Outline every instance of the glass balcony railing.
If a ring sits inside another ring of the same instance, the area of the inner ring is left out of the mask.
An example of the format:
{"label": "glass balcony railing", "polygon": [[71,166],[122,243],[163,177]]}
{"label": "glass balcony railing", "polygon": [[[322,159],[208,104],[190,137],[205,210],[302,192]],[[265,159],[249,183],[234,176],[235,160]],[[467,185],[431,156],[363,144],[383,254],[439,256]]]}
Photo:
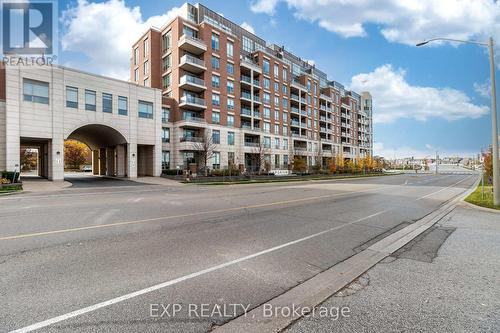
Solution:
{"label": "glass balcony railing", "polygon": [[193,64],[198,66],[205,67],[205,62],[202,60],[188,54],[185,54],[185,55],[181,57],[180,62],[181,65],[185,63]]}
{"label": "glass balcony railing", "polygon": [[181,85],[187,83],[193,84],[201,86],[205,86],[205,84],[204,80],[201,79],[191,75],[183,75],[180,79],[180,83]]}
{"label": "glass balcony railing", "polygon": [[198,97],[187,95],[183,96],[182,96],[180,100],[181,104],[183,103],[199,105],[200,106],[206,106],[206,103],[204,99]]}

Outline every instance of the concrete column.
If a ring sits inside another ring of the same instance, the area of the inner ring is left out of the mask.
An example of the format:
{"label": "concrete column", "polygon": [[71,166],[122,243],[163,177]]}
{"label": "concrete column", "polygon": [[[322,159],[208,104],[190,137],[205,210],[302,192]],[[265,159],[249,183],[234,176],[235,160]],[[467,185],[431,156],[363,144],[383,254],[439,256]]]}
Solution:
{"label": "concrete column", "polygon": [[93,175],[99,175],[99,150],[92,150],[92,169]]}
{"label": "concrete column", "polygon": [[64,180],[64,140],[61,138],[57,139],[53,139],[49,145],[49,153],[48,151],[50,167],[49,170],[49,180],[56,181],[60,181]]}
{"label": "concrete column", "polygon": [[127,168],[126,161],[126,149],[125,145],[117,145],[116,148],[116,176],[119,177],[124,177],[126,174],[126,166]]}
{"label": "concrete column", "polygon": [[128,144],[127,148],[128,160],[128,173],[127,171],[128,178],[137,178],[137,169],[138,157],[137,144]]}
{"label": "concrete column", "polygon": [[99,151],[99,175],[106,175],[106,148],[100,148]]}
{"label": "concrete column", "polygon": [[115,150],[113,147],[110,147],[106,148],[106,175],[109,176],[114,176],[115,174]]}

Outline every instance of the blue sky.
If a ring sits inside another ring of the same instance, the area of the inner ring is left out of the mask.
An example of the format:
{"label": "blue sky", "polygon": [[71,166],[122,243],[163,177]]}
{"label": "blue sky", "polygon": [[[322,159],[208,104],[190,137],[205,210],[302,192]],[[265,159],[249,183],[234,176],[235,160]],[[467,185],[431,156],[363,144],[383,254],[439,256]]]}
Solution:
{"label": "blue sky", "polygon": [[[422,0],[417,2],[409,1],[404,5],[395,0],[361,1],[353,0],[347,5],[339,0],[294,0],[234,1],[204,1],[203,4],[239,24],[246,22],[260,37],[283,46],[305,59],[311,60],[331,78],[357,90],[369,88],[374,98],[374,113],[375,153],[392,157],[432,155],[436,149],[445,154],[474,154],[491,143],[490,100],[487,94],[489,72],[486,49],[477,46],[444,44],[415,48],[414,43],[428,37],[441,36],[470,39],[484,39],[491,33],[500,40],[500,4],[492,0],[472,0],[463,2]],[[173,8],[182,6],[183,1],[114,1],[100,2],[59,1],[59,10],[64,17],[61,21],[59,63],[121,78],[127,78],[130,39],[152,24],[160,25],[175,14]],[[103,37],[112,42],[103,43]]]}

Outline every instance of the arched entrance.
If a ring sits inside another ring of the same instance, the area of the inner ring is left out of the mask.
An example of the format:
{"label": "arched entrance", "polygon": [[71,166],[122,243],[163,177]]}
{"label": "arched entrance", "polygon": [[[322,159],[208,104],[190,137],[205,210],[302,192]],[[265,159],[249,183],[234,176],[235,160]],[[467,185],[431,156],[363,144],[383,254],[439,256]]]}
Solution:
{"label": "arched entrance", "polygon": [[108,126],[100,124],[89,124],[78,128],[68,135],[67,140],[76,140],[86,144],[92,151],[92,173],[96,175],[122,177],[127,177],[128,163],[127,155],[128,143],[125,137],[117,130]]}

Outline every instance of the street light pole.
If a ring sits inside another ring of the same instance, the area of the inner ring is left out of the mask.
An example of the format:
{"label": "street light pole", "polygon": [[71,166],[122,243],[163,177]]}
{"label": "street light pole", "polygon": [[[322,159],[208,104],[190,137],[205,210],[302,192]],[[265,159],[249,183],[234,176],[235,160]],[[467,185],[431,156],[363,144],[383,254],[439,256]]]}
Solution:
{"label": "street light pole", "polygon": [[500,178],[499,157],[498,134],[497,116],[496,89],[495,75],[494,52],[493,48],[494,44],[492,36],[490,37],[488,45],[489,49],[490,65],[491,95],[491,109],[492,131],[492,145],[493,153],[492,151],[493,177],[493,197],[494,205],[500,205]]}
{"label": "street light pole", "polygon": [[430,42],[439,40],[472,44],[487,46],[489,50],[490,73],[491,87],[491,99],[492,143],[493,184],[493,201],[494,205],[500,205],[500,173],[499,156],[498,133],[497,116],[496,93],[495,70],[493,45],[494,47],[494,42],[492,37],[489,38],[488,42],[470,41],[439,37],[427,40],[415,45],[418,46],[422,46]]}

